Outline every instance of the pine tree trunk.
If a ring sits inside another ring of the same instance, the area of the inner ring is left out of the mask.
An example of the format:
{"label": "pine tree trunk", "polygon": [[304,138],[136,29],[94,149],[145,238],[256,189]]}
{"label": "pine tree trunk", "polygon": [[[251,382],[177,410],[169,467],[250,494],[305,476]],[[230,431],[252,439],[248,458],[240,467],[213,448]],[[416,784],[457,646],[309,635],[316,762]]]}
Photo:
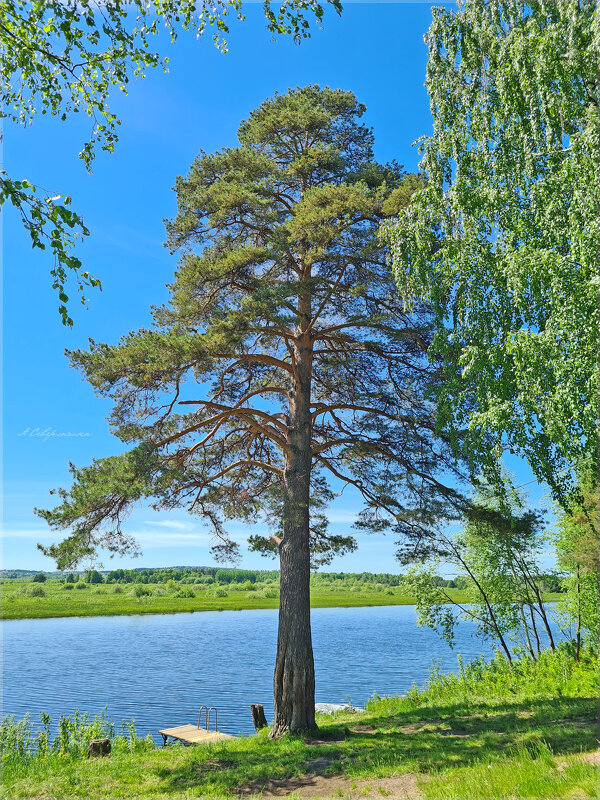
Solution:
{"label": "pine tree trunk", "polygon": [[276,738],[286,733],[316,730],[314,700],[315,680],[310,618],[310,547],[309,524],[310,476],[312,460],[312,430],[310,408],[312,346],[309,335],[301,336],[296,349],[297,378],[290,399],[290,412],[288,430],[289,453],[286,458],[284,481],[283,536],[279,546],[280,564],[280,597],[277,653],[274,677],[274,721],[270,736]]}

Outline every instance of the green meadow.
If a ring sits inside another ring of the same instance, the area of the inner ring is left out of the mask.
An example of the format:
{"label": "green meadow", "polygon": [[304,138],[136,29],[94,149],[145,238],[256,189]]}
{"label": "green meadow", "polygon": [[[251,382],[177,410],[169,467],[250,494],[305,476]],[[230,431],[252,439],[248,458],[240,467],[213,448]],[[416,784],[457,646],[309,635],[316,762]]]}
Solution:
{"label": "green meadow", "polygon": [[[201,584],[178,584],[172,581],[170,586],[159,584],[91,584],[82,582],[71,584],[52,579],[39,584],[28,580],[13,579],[2,582],[3,613],[4,619],[39,618],[74,616],[117,615],[278,608],[279,592],[277,584],[231,584],[220,586]],[[345,607],[413,604],[414,599],[399,587],[381,586],[355,587],[321,586],[312,589],[312,607]],[[463,597],[462,589],[447,590],[460,601]]]}

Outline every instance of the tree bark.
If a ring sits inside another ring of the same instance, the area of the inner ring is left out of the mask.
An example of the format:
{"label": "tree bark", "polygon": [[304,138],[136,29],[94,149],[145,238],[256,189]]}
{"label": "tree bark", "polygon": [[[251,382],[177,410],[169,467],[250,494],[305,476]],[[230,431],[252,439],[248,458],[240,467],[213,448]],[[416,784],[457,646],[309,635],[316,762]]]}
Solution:
{"label": "tree bark", "polygon": [[536,645],[538,656],[541,652],[541,644],[535,620],[535,617],[532,603],[529,603],[528,606],[532,625],[532,629],[534,633],[536,642]]}
{"label": "tree bark", "polygon": [[310,547],[309,520],[310,476],[312,460],[312,428],[310,408],[311,393],[312,345],[310,333],[305,331],[310,319],[310,300],[299,303],[301,326],[295,347],[296,376],[290,394],[290,411],[288,423],[289,453],[286,458],[284,473],[283,537],[279,545],[280,565],[280,596],[277,653],[274,677],[274,721],[270,736],[276,738],[287,733],[316,730],[314,700],[315,681],[310,618]]}
{"label": "tree bark", "polygon": [[532,660],[537,661],[532,645],[528,625],[524,613],[523,604],[519,601],[519,608],[523,629],[528,650],[531,656]]}
{"label": "tree bark", "polygon": [[576,574],[576,584],[577,606],[576,631],[576,660],[578,663],[580,659],[581,641],[581,601],[580,578],[580,565],[577,563]]}

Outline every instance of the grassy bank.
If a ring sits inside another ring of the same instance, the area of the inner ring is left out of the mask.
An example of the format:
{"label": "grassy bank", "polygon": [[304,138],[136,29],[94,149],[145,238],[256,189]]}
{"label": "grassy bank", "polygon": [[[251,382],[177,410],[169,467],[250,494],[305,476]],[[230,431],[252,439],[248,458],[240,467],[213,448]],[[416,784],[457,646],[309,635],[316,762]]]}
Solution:
{"label": "grassy bank", "polygon": [[[175,585],[169,588],[162,585],[129,584],[121,585],[66,584],[50,580],[42,584],[24,580],[9,580],[2,585],[4,619],[39,618],[71,616],[124,615],[151,613],[165,613],[278,608],[279,598],[277,586],[259,584],[250,589],[240,585],[221,587],[201,585]],[[333,588],[329,589],[319,588],[313,589],[311,597],[313,607],[350,607],[412,604],[415,600],[397,587],[382,587],[374,589],[368,588],[356,590]],[[449,588],[448,592],[459,600],[463,599],[463,591]],[[65,586],[73,587],[66,591]]]}
{"label": "grassy bank", "polygon": [[99,798],[105,800],[136,798],[181,800],[198,797],[228,800],[241,797],[366,798],[423,798],[427,800],[488,800],[499,798],[597,798],[596,715],[597,678],[594,660],[588,653],[579,665],[565,652],[545,653],[540,663],[522,662],[511,670],[500,658],[490,665],[476,664],[453,676],[432,675],[424,691],[413,690],[401,697],[373,698],[362,713],[345,713],[319,719],[320,731],[316,738],[294,737],[272,742],[263,734],[209,746],[155,748],[149,741],[118,737],[111,758],[86,761],[80,746],[75,754],[54,752],[28,759],[18,755],[4,757],[4,798]]}

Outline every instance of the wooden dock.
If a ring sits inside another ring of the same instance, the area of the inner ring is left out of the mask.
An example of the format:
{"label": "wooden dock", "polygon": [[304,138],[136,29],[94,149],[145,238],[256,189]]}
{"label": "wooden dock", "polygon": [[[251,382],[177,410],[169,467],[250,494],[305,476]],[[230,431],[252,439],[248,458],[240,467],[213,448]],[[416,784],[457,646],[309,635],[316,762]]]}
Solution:
{"label": "wooden dock", "polygon": [[190,724],[161,730],[157,731],[163,738],[163,744],[166,745],[168,737],[191,744],[196,744],[207,743],[218,740],[233,739],[236,737],[213,730],[208,730],[205,728],[200,728],[194,725]]}

